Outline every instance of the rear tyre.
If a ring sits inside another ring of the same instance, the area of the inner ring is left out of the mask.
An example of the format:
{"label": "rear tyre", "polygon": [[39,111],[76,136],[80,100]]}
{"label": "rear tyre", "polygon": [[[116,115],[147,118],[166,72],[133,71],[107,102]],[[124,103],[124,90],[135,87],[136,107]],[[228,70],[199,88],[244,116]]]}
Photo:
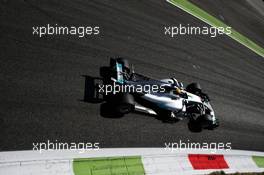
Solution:
{"label": "rear tyre", "polygon": [[101,116],[109,118],[119,118],[124,116],[124,115],[129,113],[133,111],[135,107],[134,97],[131,94],[127,93],[120,94],[122,93],[114,95],[112,95],[107,97],[106,103],[105,103],[101,105]]}
{"label": "rear tyre", "polygon": [[115,104],[115,109],[114,109],[117,113],[122,114],[127,114],[133,111],[135,107],[135,103],[134,98],[131,94],[127,93],[122,93],[124,94],[117,94],[117,96],[113,99],[113,101],[114,99],[113,104]]}

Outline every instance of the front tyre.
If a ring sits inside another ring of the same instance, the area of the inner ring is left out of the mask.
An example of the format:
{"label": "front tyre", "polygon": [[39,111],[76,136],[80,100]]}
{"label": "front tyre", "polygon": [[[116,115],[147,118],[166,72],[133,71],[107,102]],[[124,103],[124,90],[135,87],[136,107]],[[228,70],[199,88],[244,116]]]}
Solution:
{"label": "front tyre", "polygon": [[199,83],[193,83],[189,84],[186,88],[186,91],[194,94],[199,94],[202,90],[202,89]]}
{"label": "front tyre", "polygon": [[199,116],[196,120],[198,120],[196,121],[200,123],[198,124],[200,124],[202,128],[209,128],[213,126],[214,124],[213,116],[208,114],[203,115]]}
{"label": "front tyre", "polygon": [[161,109],[157,111],[158,116],[156,117],[159,119],[163,121],[164,122],[170,123],[174,123],[179,121],[179,118],[175,118],[177,117],[172,113],[174,112],[167,110]]}
{"label": "front tyre", "polygon": [[219,122],[218,121],[214,121],[214,119],[212,115],[206,114],[204,115],[202,115],[195,119],[193,118],[191,118],[188,124],[189,130],[193,132],[201,132],[203,128],[204,129],[213,130],[215,128],[219,126]]}
{"label": "front tyre", "polygon": [[190,118],[188,125],[189,130],[192,132],[201,132],[202,130],[202,128],[200,124],[197,120],[191,119]]}
{"label": "front tyre", "polygon": [[202,89],[199,83],[193,83],[189,84],[186,88],[186,91],[199,96],[200,98],[201,96],[202,101],[204,101],[209,102],[210,100],[209,96],[205,93],[202,92]]}

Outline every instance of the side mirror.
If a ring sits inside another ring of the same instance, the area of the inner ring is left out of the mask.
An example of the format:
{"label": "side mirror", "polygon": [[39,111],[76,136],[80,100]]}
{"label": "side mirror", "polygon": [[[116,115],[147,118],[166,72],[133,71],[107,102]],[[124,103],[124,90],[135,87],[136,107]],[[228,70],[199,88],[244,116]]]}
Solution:
{"label": "side mirror", "polygon": [[135,73],[134,69],[134,65],[132,63],[131,65],[131,73]]}
{"label": "side mirror", "polygon": [[183,88],[183,83],[181,81],[179,84],[180,88]]}

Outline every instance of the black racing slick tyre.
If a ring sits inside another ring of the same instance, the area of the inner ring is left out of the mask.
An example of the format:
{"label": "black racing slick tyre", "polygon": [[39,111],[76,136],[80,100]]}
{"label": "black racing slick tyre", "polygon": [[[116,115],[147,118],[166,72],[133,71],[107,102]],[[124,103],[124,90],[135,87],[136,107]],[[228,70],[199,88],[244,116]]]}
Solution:
{"label": "black racing slick tyre", "polygon": [[119,94],[114,98],[115,102],[114,101],[115,107],[115,111],[118,113],[123,114],[127,114],[133,111],[135,107],[135,103],[134,98],[131,94],[127,93],[121,93],[123,94]]}
{"label": "black racing slick tyre", "polygon": [[212,127],[214,122],[213,121],[213,116],[208,114],[204,114],[206,115],[202,115],[197,118],[197,121],[200,123],[201,127],[207,129],[207,128],[211,128]]}
{"label": "black racing slick tyre", "polygon": [[108,118],[118,118],[122,117],[126,114],[130,113],[130,112],[134,111],[135,105],[134,97],[131,94],[127,93],[119,93],[121,94],[117,94],[109,96],[108,100],[104,103],[101,105],[100,112],[101,116]]}
{"label": "black racing slick tyre", "polygon": [[200,93],[202,90],[202,89],[199,83],[192,83],[190,84],[186,87],[186,91],[194,94]]}
{"label": "black racing slick tyre", "polygon": [[191,132],[196,132],[197,133],[202,131],[202,128],[199,122],[195,120],[191,119],[190,120],[188,123],[188,127]]}
{"label": "black racing slick tyre", "polygon": [[188,124],[188,127],[190,131],[195,132],[200,132],[204,129],[208,129],[211,130],[215,128],[215,126],[213,120],[213,116],[208,114],[207,114],[199,116],[197,119],[195,119],[191,118]]}
{"label": "black racing slick tyre", "polygon": [[165,123],[175,123],[179,121],[179,119],[175,117],[172,117],[172,111],[160,109],[157,111],[157,119],[158,119],[164,122]]}

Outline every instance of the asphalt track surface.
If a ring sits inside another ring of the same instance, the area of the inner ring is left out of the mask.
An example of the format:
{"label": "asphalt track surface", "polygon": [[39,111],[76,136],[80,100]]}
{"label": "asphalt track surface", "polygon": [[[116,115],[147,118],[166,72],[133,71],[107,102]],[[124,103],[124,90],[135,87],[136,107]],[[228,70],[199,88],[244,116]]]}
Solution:
{"label": "asphalt track surface", "polygon": [[[0,151],[32,149],[32,142],[44,142],[48,140],[64,142],[100,142],[100,147],[163,147],[165,142],[179,142],[180,138],[184,142],[231,142],[233,149],[255,150],[264,151],[264,59],[249,50],[226,36],[221,36],[214,38],[207,36],[179,36],[172,38],[164,35],[164,26],[184,24],[185,25],[202,26],[206,24],[162,0],[122,0],[56,1],[20,0],[16,1],[0,0],[0,7],[0,104]],[[201,133],[192,133],[187,126],[187,120],[173,124],[161,122],[153,117],[139,114],[129,114],[122,118],[105,118],[100,115],[100,104],[84,102],[85,79],[82,75],[99,77],[99,67],[108,64],[109,57],[123,56],[135,64],[136,71],[154,78],[175,77],[187,84],[194,81],[199,82],[212,99],[212,104],[220,120],[220,127],[213,131],[205,130]],[[203,1],[194,2],[213,14],[222,15],[228,24],[233,25],[235,29],[251,38],[264,48],[264,18],[244,1],[228,1],[212,0],[207,4]],[[100,36],[94,36],[83,38],[72,36],[50,36],[40,38],[32,34],[32,27],[49,24],[84,26],[95,25],[100,26]]]}

